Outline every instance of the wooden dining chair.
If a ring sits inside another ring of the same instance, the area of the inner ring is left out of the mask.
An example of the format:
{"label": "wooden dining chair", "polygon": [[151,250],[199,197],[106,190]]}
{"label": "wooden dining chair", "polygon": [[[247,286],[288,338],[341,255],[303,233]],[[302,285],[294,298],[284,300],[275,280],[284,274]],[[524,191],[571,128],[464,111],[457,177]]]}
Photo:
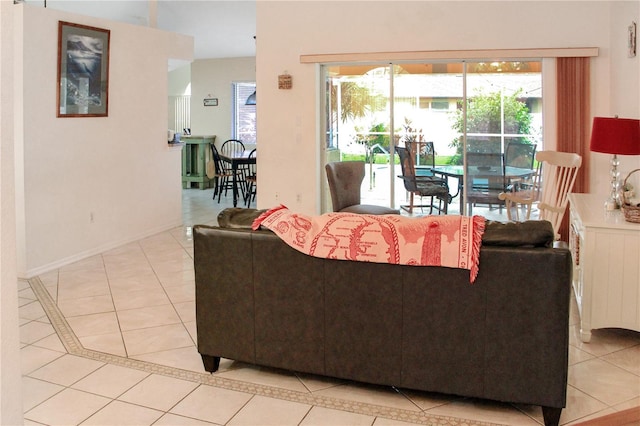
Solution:
{"label": "wooden dining chair", "polygon": [[221,146],[220,152],[224,155],[230,157],[237,156],[245,151],[245,147],[242,141],[235,139],[229,139],[224,142]]}
{"label": "wooden dining chair", "polygon": [[[229,189],[233,191],[233,178],[235,173],[236,181],[244,200],[245,189],[244,174],[244,170],[240,169],[234,170],[230,162],[222,160],[220,162],[222,174],[226,176],[223,188],[226,196]],[[226,157],[231,158],[239,156],[243,154],[245,150],[245,147],[242,141],[235,139],[229,139],[222,144],[220,150],[220,154]],[[220,199],[220,193],[219,195],[219,201]]]}
{"label": "wooden dining chair", "polygon": [[[244,200],[246,204],[247,208],[249,208],[252,201],[255,201],[257,193],[257,164],[254,162],[247,164],[243,171],[244,175],[243,177],[245,185]],[[256,158],[256,149],[253,149],[249,154],[248,158]]]}
{"label": "wooden dining chair", "polygon": [[228,189],[233,189],[232,179],[233,177],[233,172],[227,168],[221,159],[218,151],[214,143],[210,144],[212,156],[214,162],[215,172],[213,177],[214,185],[213,199],[218,198],[218,203],[220,202],[223,189],[226,197]]}

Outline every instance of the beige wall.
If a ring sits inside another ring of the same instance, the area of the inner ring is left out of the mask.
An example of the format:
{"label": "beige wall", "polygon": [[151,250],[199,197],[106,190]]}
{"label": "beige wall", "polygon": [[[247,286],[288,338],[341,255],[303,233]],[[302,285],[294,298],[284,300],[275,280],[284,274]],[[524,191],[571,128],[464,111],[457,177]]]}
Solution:
{"label": "beige wall", "polygon": [[16,243],[15,181],[14,148],[13,140],[14,136],[15,106],[14,102],[17,95],[14,91],[15,74],[13,65],[14,61],[14,13],[19,10],[10,2],[0,1],[0,425],[17,425],[23,422],[19,341],[17,276],[15,247]]}
{"label": "beige wall", "polygon": [[[23,112],[16,129],[16,189],[18,274],[26,278],[66,263],[181,224],[180,150],[169,149],[166,144],[168,58],[191,60],[193,49],[193,38],[144,27],[129,25],[21,4],[25,14],[15,38],[23,40],[23,45],[16,53],[17,84],[23,96],[15,102]],[[60,20],[111,29],[109,97],[109,117],[93,118],[56,118],[56,101],[57,25]]]}
{"label": "beige wall", "polygon": [[[638,22],[638,2],[545,1],[533,2],[434,2],[379,2],[270,1],[257,3],[257,86],[261,92],[257,107],[260,154],[258,170],[261,177],[258,201],[259,207],[264,208],[283,203],[291,208],[311,213],[320,212],[319,190],[321,181],[320,162],[319,124],[316,119],[319,115],[317,66],[300,63],[300,55],[311,54],[427,50],[501,49],[577,47],[598,47],[601,55],[593,60],[591,93],[594,114],[611,115],[622,109],[635,118],[639,116],[638,97],[625,95],[639,92],[638,57],[630,59],[620,50],[627,42],[617,39],[634,18]],[[286,69],[293,77],[293,90],[277,90],[277,78]],[[600,179],[591,183],[598,192],[608,190]],[[600,162],[608,168],[608,158],[593,158],[598,165],[594,170],[600,173]],[[622,165],[623,170],[632,168],[629,161]]]}
{"label": "beige wall", "polygon": [[[219,144],[226,140],[231,138],[232,128],[232,82],[254,82],[256,73],[254,56],[244,58],[212,59],[198,60],[194,61],[191,66],[192,91],[191,106],[191,122],[192,134],[203,135],[216,135],[216,143]],[[203,106],[203,99],[210,96],[218,99],[218,106]]]}

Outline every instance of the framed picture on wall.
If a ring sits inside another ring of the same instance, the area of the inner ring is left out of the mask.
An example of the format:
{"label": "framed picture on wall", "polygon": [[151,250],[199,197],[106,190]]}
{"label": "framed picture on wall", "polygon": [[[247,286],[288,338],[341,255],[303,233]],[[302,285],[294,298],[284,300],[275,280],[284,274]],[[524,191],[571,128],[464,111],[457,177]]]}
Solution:
{"label": "framed picture on wall", "polygon": [[103,29],[66,22],[59,21],[58,34],[57,117],[108,117],[109,56],[110,30]]}

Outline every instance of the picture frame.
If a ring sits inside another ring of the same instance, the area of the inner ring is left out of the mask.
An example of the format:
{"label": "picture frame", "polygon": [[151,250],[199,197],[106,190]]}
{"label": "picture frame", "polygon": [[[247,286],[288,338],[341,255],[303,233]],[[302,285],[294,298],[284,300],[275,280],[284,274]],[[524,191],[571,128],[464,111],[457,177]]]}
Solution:
{"label": "picture frame", "polygon": [[203,102],[204,104],[204,106],[218,106],[218,98],[204,98]]}
{"label": "picture frame", "polygon": [[57,117],[108,117],[109,65],[110,30],[62,21],[59,20],[58,33],[57,106]]}

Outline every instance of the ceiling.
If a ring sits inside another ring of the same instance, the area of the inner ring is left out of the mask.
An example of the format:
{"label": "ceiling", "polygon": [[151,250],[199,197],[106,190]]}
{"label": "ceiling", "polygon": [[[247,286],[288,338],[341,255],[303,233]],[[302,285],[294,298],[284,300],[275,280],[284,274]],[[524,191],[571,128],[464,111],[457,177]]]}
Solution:
{"label": "ceiling", "polygon": [[150,5],[156,4],[158,29],[194,36],[194,59],[245,57],[255,56],[256,49],[254,37],[256,32],[256,0],[248,0],[106,0],[22,0],[26,4],[64,11],[138,25],[148,26],[150,20],[149,15]]}

